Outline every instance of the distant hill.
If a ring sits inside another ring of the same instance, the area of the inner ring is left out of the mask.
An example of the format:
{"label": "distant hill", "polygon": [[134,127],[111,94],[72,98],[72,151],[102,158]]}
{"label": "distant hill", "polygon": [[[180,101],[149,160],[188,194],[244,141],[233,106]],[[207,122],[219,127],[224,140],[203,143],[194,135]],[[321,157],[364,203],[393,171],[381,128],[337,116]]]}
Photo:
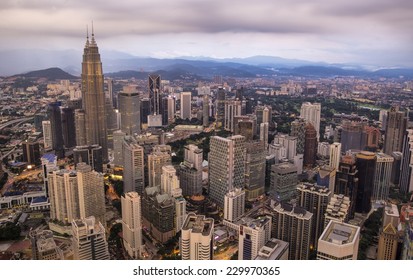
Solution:
{"label": "distant hill", "polygon": [[79,79],[79,77],[74,76],[66,72],[59,68],[55,67],[54,68],[50,68],[41,70],[31,71],[23,74],[15,75],[13,75],[17,77],[32,78],[45,78],[49,80],[60,80],[69,79],[67,80]]}

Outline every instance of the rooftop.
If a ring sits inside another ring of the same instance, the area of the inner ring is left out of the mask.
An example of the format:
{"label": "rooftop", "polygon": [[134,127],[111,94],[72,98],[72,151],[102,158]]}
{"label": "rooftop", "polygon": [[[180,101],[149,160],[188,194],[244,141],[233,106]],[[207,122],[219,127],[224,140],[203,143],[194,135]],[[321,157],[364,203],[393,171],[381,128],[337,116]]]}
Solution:
{"label": "rooftop", "polygon": [[201,215],[196,215],[193,213],[189,213],[183,225],[182,229],[185,230],[190,230],[194,233],[200,233],[205,236],[207,236],[211,235],[213,230],[214,224],[214,220],[211,218],[205,218],[205,216]]}
{"label": "rooftop", "polygon": [[344,223],[340,223],[335,221],[330,221],[320,238],[320,240],[321,240],[338,245],[343,245],[354,242],[356,237],[358,236],[360,231],[360,227],[359,227]]}

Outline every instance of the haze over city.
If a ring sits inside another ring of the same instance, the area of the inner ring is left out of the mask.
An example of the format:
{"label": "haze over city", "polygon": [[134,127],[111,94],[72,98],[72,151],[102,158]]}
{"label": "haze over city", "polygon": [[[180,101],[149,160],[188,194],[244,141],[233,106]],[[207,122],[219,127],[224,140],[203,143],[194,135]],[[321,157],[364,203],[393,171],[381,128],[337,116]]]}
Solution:
{"label": "haze over city", "polygon": [[215,0],[206,2],[185,0],[173,1],[137,1],[125,0],[113,2],[107,1],[60,1],[42,0],[27,3],[22,1],[5,0],[0,3],[0,31],[2,35],[2,42],[0,50],[31,49],[62,50],[72,49],[79,50],[79,39],[86,36],[86,25],[94,21],[96,37],[103,50],[114,50],[138,56],[164,58],[199,56],[215,58],[246,57],[257,55],[268,55],[294,59],[299,59],[332,63],[345,63],[370,67],[412,67],[411,51],[413,47],[413,37],[410,30],[413,25],[413,5],[411,1],[404,0],[388,1],[383,0],[347,1],[341,0],[332,2],[324,0],[309,1],[263,0],[256,2],[242,0],[236,2]]}

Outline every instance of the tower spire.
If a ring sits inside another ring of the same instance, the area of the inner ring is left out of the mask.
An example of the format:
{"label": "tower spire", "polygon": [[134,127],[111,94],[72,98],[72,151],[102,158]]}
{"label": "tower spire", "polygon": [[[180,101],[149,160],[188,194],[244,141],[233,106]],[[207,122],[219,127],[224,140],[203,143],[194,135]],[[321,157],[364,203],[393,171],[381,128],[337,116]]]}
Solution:
{"label": "tower spire", "polygon": [[90,42],[89,44],[89,38],[88,25],[86,25],[86,38],[87,40],[86,41],[85,48],[89,47]]}
{"label": "tower spire", "polygon": [[96,45],[96,42],[94,36],[94,30],[93,19],[92,22],[92,32],[91,43],[92,45]]}

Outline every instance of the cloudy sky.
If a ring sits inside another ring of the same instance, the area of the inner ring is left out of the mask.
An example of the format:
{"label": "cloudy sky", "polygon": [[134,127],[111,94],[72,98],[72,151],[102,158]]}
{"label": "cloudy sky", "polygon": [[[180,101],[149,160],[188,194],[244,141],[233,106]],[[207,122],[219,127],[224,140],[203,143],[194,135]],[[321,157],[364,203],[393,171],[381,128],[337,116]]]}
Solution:
{"label": "cloudy sky", "polygon": [[51,49],[82,49],[85,41],[86,25],[94,21],[95,36],[100,49],[124,51],[139,56],[148,56],[162,58],[182,56],[206,56],[219,58],[242,57],[257,55],[269,55],[317,61],[385,66],[413,66],[413,0],[407,0],[231,0],[115,0],[0,0],[0,50],[32,48]]}

